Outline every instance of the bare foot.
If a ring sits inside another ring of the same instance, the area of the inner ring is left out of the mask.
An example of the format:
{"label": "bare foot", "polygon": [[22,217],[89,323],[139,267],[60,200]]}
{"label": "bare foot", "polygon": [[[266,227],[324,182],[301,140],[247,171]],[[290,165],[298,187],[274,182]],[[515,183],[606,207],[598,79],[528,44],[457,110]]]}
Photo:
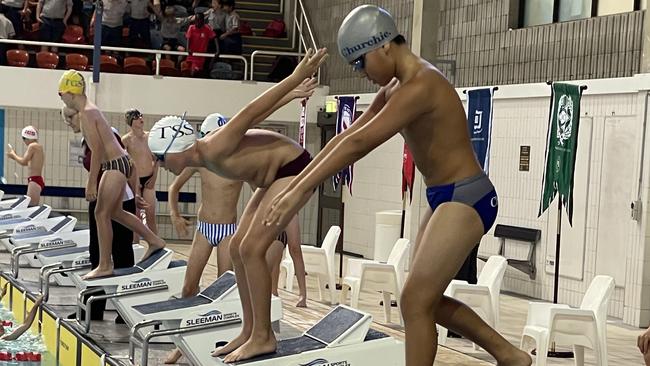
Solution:
{"label": "bare foot", "polygon": [[525,352],[517,349],[515,353],[511,354],[509,358],[497,361],[497,366],[528,366],[532,365],[532,358]]}
{"label": "bare foot", "polygon": [[87,280],[110,275],[113,273],[113,268],[109,267],[105,268],[99,267],[97,267],[81,277],[83,281],[84,280]]}
{"label": "bare foot", "polygon": [[154,252],[163,248],[166,246],[166,242],[162,240],[158,241],[160,242],[154,242],[148,243],[148,248],[141,260],[144,260],[151,256]]}
{"label": "bare foot", "polygon": [[170,352],[164,362],[164,364],[176,364],[178,361],[182,356],[182,355],[181,351],[177,348],[174,349],[174,350]]}
{"label": "bare foot", "polygon": [[295,306],[301,308],[306,308],[307,306],[306,300],[306,296],[299,296],[299,299]]}
{"label": "bare foot", "polygon": [[235,350],[241,346],[247,341],[251,334],[247,332],[245,333],[242,331],[238,336],[226,344],[225,346],[217,348],[211,353],[212,357],[217,357],[228,354]]}
{"label": "bare foot", "polygon": [[275,352],[277,348],[277,342],[273,333],[271,332],[270,336],[266,340],[250,339],[240,347],[223,358],[225,363],[231,363],[252,358],[256,356]]}

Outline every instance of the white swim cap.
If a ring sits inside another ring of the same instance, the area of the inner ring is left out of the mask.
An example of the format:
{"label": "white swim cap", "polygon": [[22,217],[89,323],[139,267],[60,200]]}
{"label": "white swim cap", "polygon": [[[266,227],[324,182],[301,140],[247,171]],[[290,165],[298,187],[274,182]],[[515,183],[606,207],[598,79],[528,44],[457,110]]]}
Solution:
{"label": "white swim cap", "polygon": [[367,53],[382,46],[395,38],[399,35],[395,22],[390,14],[384,9],[374,5],[362,5],[351,11],[344,19],[339,29],[338,34],[337,43],[340,55],[349,63],[351,63]]}
{"label": "white swim cap", "polygon": [[38,133],[37,129],[32,126],[27,126],[22,129],[21,134],[22,138],[32,140],[37,140],[38,138]]}
{"label": "white swim cap", "polygon": [[178,153],[187,150],[196,140],[196,134],[191,124],[177,116],[166,116],[156,122],[149,132],[148,141],[149,148],[153,154]]}
{"label": "white swim cap", "polygon": [[216,129],[226,124],[228,120],[224,116],[218,113],[214,113],[207,116],[203,122],[200,127],[200,131],[201,137],[205,136]]}

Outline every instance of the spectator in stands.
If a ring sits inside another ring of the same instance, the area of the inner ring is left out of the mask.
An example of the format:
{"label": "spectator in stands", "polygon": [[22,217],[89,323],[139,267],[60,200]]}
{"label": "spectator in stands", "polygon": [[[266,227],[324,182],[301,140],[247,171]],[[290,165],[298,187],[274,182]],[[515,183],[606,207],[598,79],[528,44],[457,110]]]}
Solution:
{"label": "spectator in stands", "polygon": [[223,11],[222,7],[221,0],[212,0],[212,7],[204,13],[207,24],[210,26],[217,36],[217,37],[224,33],[226,28],[226,20],[227,14]]}
{"label": "spectator in stands", "polygon": [[16,38],[22,38],[24,33],[23,30],[23,25],[22,18],[26,15],[28,7],[28,0],[1,0],[0,4],[4,5],[5,9],[5,16],[9,19],[13,26]]}
{"label": "spectator in stands", "polygon": [[210,9],[211,1],[209,0],[193,0],[192,3],[191,8],[194,13],[199,12],[205,12]]}
{"label": "spectator in stands", "polygon": [[[81,17],[80,21],[81,25],[84,29],[84,33],[86,37],[89,37],[90,33],[89,29],[90,27],[91,20],[94,14],[94,3],[90,0],[82,0],[82,5],[80,17]],[[90,40],[91,43],[94,40]],[[73,5],[74,3],[75,0],[73,0]],[[74,15],[74,9],[73,12]]]}
{"label": "spectator in stands", "polygon": [[239,15],[235,10],[235,4],[234,0],[222,0],[223,11],[227,14],[226,19],[226,28],[224,33],[219,36],[220,41],[219,45],[220,53],[227,54],[242,54],[242,38],[239,31],[240,19]]}
{"label": "spectator in stands", "polygon": [[130,8],[129,35],[129,47],[138,47],[151,48],[151,35],[150,31],[151,25],[149,18],[150,14],[149,9],[153,10],[153,5],[150,0],[129,0]]}
{"label": "spectator in stands", "polygon": [[[123,18],[126,11],[127,4],[126,0],[103,0],[104,5],[102,19],[102,45],[107,46],[118,47],[122,46],[122,38]],[[91,29],[94,25],[95,19],[95,12],[90,24]]]}
{"label": "spectator in stands", "polygon": [[[185,48],[179,43],[179,36],[181,27],[189,23],[190,18],[180,18],[175,16],[175,10],[174,6],[169,5],[164,8],[164,14],[158,14],[161,23],[160,32],[163,39],[162,49],[169,51],[175,51],[184,52]],[[166,58],[170,58],[168,55]]]}
{"label": "spectator in stands", "polygon": [[[0,3],[0,39],[10,39],[15,37],[15,31],[13,25],[9,19],[4,15],[7,10],[6,6]],[[6,65],[6,51],[7,49],[5,44],[0,44],[0,65]]]}
{"label": "spectator in stands", "polygon": [[[44,42],[50,42],[57,43],[61,41],[65,28],[73,8],[73,4],[72,0],[39,0],[38,3],[36,13],[36,19],[40,25],[39,31],[40,35],[40,40]],[[41,51],[48,51],[48,46],[42,46]],[[57,52],[57,48],[52,46],[52,52]]]}
{"label": "spectator in stands", "polygon": [[205,61],[205,57],[191,55],[193,53],[205,53],[208,48],[208,44],[216,38],[216,35],[209,25],[205,24],[204,14],[201,12],[197,12],[194,17],[194,23],[187,29],[186,36],[188,44],[188,51],[190,52],[190,56],[187,57],[187,61],[191,64],[191,73],[193,76],[202,73],[203,71]]}

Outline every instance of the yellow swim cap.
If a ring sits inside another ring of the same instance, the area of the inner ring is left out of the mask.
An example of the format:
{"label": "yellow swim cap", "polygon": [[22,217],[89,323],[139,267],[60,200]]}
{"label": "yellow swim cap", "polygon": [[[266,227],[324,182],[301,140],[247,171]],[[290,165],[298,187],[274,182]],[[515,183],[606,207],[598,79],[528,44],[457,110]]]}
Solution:
{"label": "yellow swim cap", "polygon": [[85,80],[82,74],[75,70],[67,70],[62,76],[59,83],[58,90],[59,93],[69,93],[77,95],[83,95],[85,92]]}

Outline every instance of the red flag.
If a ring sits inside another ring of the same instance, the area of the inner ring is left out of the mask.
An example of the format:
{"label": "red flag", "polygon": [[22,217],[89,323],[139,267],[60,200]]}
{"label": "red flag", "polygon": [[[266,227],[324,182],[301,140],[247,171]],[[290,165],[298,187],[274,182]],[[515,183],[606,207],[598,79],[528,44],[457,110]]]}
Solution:
{"label": "red flag", "polygon": [[411,153],[408,147],[405,142],[404,147],[403,159],[402,176],[402,196],[404,199],[407,189],[410,193],[410,197],[409,202],[411,202],[413,193],[413,187],[415,175],[415,164]]}

